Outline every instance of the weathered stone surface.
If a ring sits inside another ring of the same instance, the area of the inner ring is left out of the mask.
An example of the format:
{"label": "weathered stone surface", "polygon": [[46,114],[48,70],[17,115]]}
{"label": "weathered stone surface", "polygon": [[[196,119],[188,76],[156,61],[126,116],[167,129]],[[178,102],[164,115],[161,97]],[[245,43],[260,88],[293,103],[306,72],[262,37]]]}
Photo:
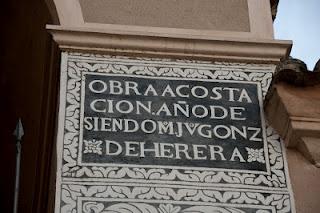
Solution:
{"label": "weathered stone surface", "polygon": [[309,86],[319,85],[320,83],[320,60],[317,62],[313,71],[309,71],[307,68],[306,64],[302,61],[298,59],[293,58],[289,58],[289,59],[283,61],[277,66],[276,70],[276,74],[274,79],[274,83],[281,82],[285,82],[298,87]]}
{"label": "weathered stone surface", "polygon": [[57,212],[125,212],[153,212],[157,213],[190,212],[197,210],[197,212],[294,212],[293,202],[288,182],[285,159],[282,153],[283,148],[279,137],[269,125],[265,123],[262,108],[262,101],[271,82],[274,65],[214,62],[207,62],[91,55],[72,53],[63,53],[62,58],[58,144],[57,200],[56,205]]}
{"label": "weathered stone surface", "polygon": [[296,211],[300,213],[316,213],[319,211],[320,207],[319,197],[320,193],[320,184],[319,180],[320,174],[320,169],[316,167],[298,151],[295,149],[287,149],[286,152],[288,163],[290,178],[294,194],[295,201],[296,207]]}
{"label": "weathered stone surface", "polygon": [[317,166],[319,166],[319,150],[316,146],[320,146],[319,140],[320,136],[320,82],[320,68],[319,70],[320,59],[317,63],[313,72],[308,70],[305,63],[297,59],[290,58],[278,65],[275,76],[265,102],[266,113],[271,124],[279,133],[284,140],[287,146],[292,148],[296,148],[308,159]]}
{"label": "weathered stone surface", "polygon": [[279,1],[280,0],[270,0],[271,7],[271,11],[273,22],[276,18],[277,12]]}

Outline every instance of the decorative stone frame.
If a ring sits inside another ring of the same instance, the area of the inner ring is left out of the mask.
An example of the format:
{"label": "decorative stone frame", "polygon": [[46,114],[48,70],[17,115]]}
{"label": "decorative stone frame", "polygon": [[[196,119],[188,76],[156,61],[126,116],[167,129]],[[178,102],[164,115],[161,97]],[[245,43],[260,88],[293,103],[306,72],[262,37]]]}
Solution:
{"label": "decorative stone frame", "polygon": [[[71,211],[89,209],[100,209],[106,213],[110,206],[105,208],[105,204],[101,201],[101,197],[118,203],[125,202],[137,208],[136,202],[149,202],[153,203],[150,208],[159,209],[158,202],[165,206],[176,204],[184,204],[188,202],[195,202],[199,205],[210,205],[214,208],[223,208],[225,212],[245,212],[243,208],[258,209],[254,212],[294,212],[292,197],[288,180],[286,165],[281,139],[269,125],[266,130],[270,167],[270,174],[252,174],[237,172],[180,170],[152,169],[121,167],[83,166],[77,164],[77,151],[79,140],[79,132],[81,76],[81,72],[119,73],[123,74],[155,76],[177,76],[195,79],[209,79],[250,81],[259,82],[264,97],[271,82],[274,65],[218,62],[208,62],[143,58],[132,58],[74,53],[64,52],[62,56],[61,77],[61,91],[60,96],[61,100],[66,100],[60,103],[58,145],[58,161],[56,207],[56,212]],[[138,60],[140,65],[136,67],[132,66],[126,67],[123,62],[131,63]],[[172,63],[179,64],[178,68],[172,70]],[[242,204],[240,209],[235,208],[238,204]],[[120,62],[124,66],[116,66]]]}

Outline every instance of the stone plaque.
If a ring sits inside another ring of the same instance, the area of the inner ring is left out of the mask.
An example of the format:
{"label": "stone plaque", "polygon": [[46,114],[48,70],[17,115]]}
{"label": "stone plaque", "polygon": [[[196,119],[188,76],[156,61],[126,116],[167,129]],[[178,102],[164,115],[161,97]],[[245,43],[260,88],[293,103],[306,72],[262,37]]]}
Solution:
{"label": "stone plaque", "polygon": [[283,149],[280,138],[266,122],[263,115],[262,103],[272,77],[274,65],[242,64],[215,62],[177,61],[143,58],[130,58],[69,53],[62,53],[58,146],[58,159],[56,212],[133,212],[171,213],[186,212],[208,213],[213,212],[253,212],[257,213],[278,212],[294,212]]}

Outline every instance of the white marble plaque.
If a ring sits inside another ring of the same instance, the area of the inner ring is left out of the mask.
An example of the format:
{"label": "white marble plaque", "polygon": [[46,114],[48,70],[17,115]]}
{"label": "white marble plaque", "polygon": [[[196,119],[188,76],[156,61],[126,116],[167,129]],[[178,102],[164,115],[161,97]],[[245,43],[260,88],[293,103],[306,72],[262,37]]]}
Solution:
{"label": "white marble plaque", "polygon": [[194,61],[122,57],[69,53],[62,54],[58,138],[57,143],[58,164],[55,212],[118,213],[207,213],[211,212],[242,213],[295,212],[286,165],[284,149],[280,138],[264,119],[263,107],[263,99],[271,82],[274,65]]}

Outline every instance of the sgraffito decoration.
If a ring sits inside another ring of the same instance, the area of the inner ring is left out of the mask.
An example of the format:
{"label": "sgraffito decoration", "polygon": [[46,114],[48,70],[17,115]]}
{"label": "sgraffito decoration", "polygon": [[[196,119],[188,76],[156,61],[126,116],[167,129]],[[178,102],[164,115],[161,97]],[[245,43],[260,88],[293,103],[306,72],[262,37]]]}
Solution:
{"label": "sgraffito decoration", "polygon": [[62,55],[58,135],[57,142],[58,163],[56,197],[56,212],[115,213],[207,213],[211,212],[232,213],[244,213],[294,212],[293,198],[291,194],[283,147],[279,135],[265,122],[262,104],[272,79],[275,65],[193,61],[95,55],[64,52]]}

